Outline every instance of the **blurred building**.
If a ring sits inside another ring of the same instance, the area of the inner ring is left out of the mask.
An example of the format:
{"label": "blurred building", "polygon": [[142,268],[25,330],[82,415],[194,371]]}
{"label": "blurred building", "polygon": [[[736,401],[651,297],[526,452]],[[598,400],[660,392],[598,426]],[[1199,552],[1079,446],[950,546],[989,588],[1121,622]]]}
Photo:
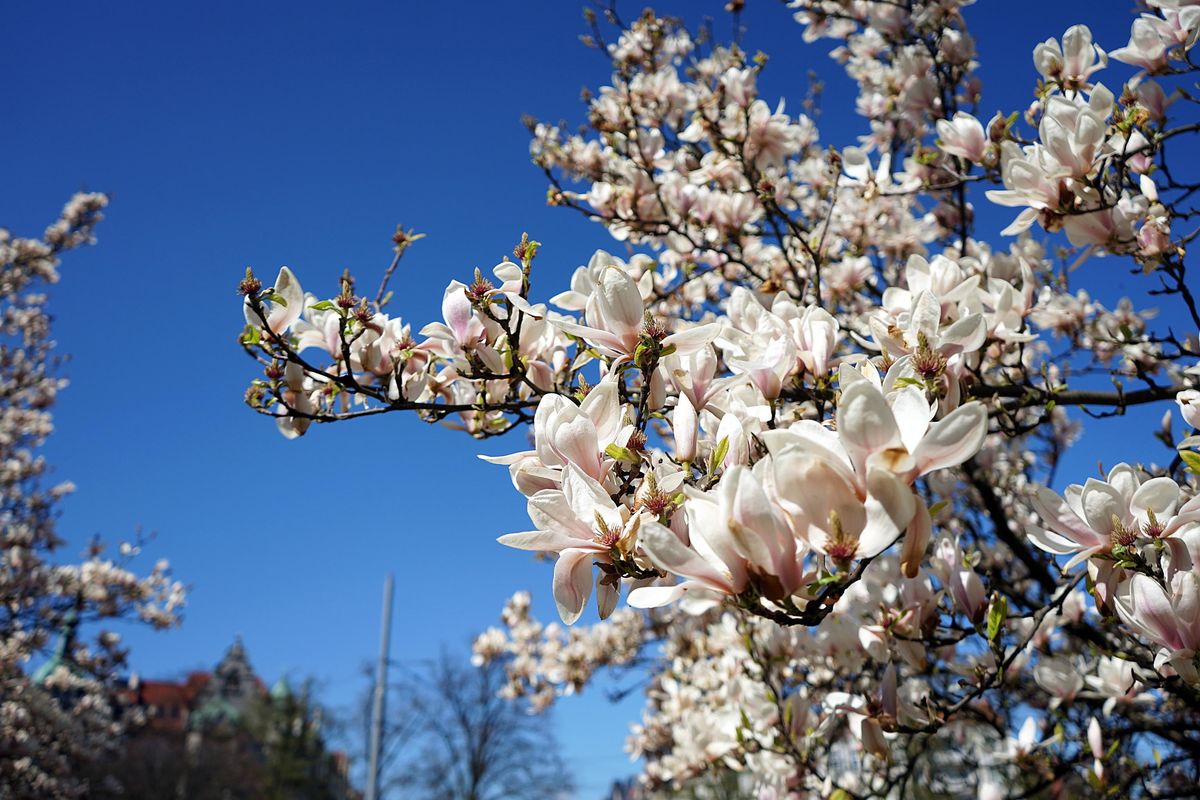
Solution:
{"label": "blurred building", "polygon": [[[244,644],[238,636],[211,671],[194,671],[181,680],[142,680],[134,675],[112,700],[115,710],[126,722],[127,732],[113,758],[106,760],[94,780],[93,798],[151,797],[178,800],[359,800],[360,795],[348,781],[349,761],[343,752],[326,749],[321,708],[311,700],[307,687],[296,693],[282,677],[269,691],[250,663]],[[40,686],[59,668],[76,669],[70,660],[77,622],[69,620],[52,655],[32,676]],[[71,703],[70,696],[59,696],[61,703]]]}

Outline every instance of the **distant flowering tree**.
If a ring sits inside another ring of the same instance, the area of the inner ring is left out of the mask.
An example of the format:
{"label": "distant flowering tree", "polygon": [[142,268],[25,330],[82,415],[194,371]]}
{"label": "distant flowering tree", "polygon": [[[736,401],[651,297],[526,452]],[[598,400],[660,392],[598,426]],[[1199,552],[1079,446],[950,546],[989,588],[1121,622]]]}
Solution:
{"label": "distant flowering tree", "polygon": [[[17,238],[0,229],[0,798],[62,798],[87,796],[91,763],[113,747],[122,725],[112,704],[112,680],[124,657],[118,634],[103,631],[89,644],[77,630],[84,623],[133,617],[160,628],[173,624],[183,596],[181,586],[171,580],[166,562],[158,562],[147,577],[133,574],[123,563],[138,550],[135,544],[122,544],[119,562],[107,557],[97,543],[81,563],[62,563],[54,556],[64,543],[56,533],[56,503],[74,488],[68,483],[43,486],[47,465],[38,450],[52,430],[51,409],[66,381],[57,374],[45,289],[57,280],[60,253],[90,243],[108,198],[100,194],[76,194],[40,239]],[[50,657],[31,678],[29,661],[38,653]]]}
{"label": "distant flowering tree", "polygon": [[[320,423],[404,410],[483,438],[530,426],[533,448],[498,459],[528,502],[531,529],[499,537],[508,546],[555,555],[552,592],[563,622],[575,623],[594,592],[602,624],[581,630],[537,623],[520,593],[475,647],[480,660],[504,659],[511,693],[545,706],[607,666],[650,664],[647,710],[629,740],[651,788],[742,771],[759,797],[1185,796],[1200,780],[1200,347],[1200,316],[1186,255],[1198,231],[1194,46],[1200,26],[1197,0],[1148,0],[1127,45],[1106,53],[1082,24],[1034,47],[1035,100],[1025,111],[983,119],[967,0],[795,0],[789,4],[804,42],[833,41],[833,56],[860,87],[855,106],[867,124],[856,146],[820,143],[816,83],[796,115],[758,95],[767,59],[651,12],[623,21],[612,7],[590,15],[592,44],[612,58],[610,83],[589,96],[581,133],[531,121],[533,159],[550,181],[548,200],[599,221],[630,253],[624,259],[598,251],[546,305],[530,292],[538,243],[523,237],[512,259],[445,290],[442,319],[415,331],[387,310],[387,280],[415,235],[398,229],[394,260],[374,298],[359,294],[348,275],[331,298],[310,296],[286,267],[269,287],[246,273],[244,347],[263,364],[246,400],[292,438]],[[1160,462],[1135,441],[1113,441],[1103,474],[1058,491],[1049,488],[1085,414],[1098,422],[1145,404],[1164,404]],[[1106,272],[1127,269],[1172,308],[1169,325],[1124,300],[1109,308],[1072,281],[1103,287]],[[986,200],[1016,210],[999,246],[976,239],[975,203]],[[1185,425],[1175,436],[1171,408]]]}

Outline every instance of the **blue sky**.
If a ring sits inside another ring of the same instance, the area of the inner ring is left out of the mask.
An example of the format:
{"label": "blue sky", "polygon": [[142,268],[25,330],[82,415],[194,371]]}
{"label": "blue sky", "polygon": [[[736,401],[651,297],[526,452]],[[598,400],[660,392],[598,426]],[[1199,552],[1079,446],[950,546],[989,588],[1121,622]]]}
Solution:
{"label": "blue sky", "polygon": [[[523,500],[510,487],[505,470],[476,460],[476,442],[395,414],[315,430],[293,443],[240,403],[254,367],[234,342],[242,321],[235,286],[247,264],[267,278],[283,263],[294,268],[308,291],[332,293],[345,266],[371,286],[389,260],[389,237],[397,222],[429,234],[403,262],[392,310],[419,325],[436,317],[444,284],[495,264],[525,231],[544,243],[535,278],[539,299],[555,293],[596,247],[616,247],[598,226],[544,204],[545,184],[529,160],[521,114],[579,122],[579,89],[606,82],[607,62],[579,44],[582,1],[542,0],[522,3],[392,3],[16,4],[5,9],[10,36],[0,54],[0,80],[8,109],[0,137],[5,164],[0,223],[21,235],[39,232],[76,188],[100,189],[114,195],[97,247],[69,255],[52,298],[61,350],[71,355],[48,457],[80,489],[65,504],[61,529],[74,553],[95,533],[114,540],[140,529],[156,533],[145,562],[166,556],[191,590],[184,626],[170,633],[127,632],[137,672],[163,677],[210,666],[239,632],[264,677],[314,675],[330,705],[347,705],[363,687],[358,668],[376,648],[380,585],[387,570],[397,573],[395,657],[416,660],[465,643],[492,622],[512,591],[529,587],[541,617],[552,618],[549,568],[494,543],[495,535],[527,526]],[[1130,18],[1124,1],[1104,4],[1116,14],[1099,22],[1096,2],[982,1],[968,12],[984,63],[982,116],[1026,106],[1035,77],[1029,55],[1034,43],[1086,20],[1108,50],[1125,44]],[[810,66],[829,80],[820,126],[824,140],[842,147],[863,129],[849,102],[853,89],[820,45],[805,48],[780,3],[750,2],[744,46],[773,56],[762,83],[767,100],[786,95],[797,109]],[[633,770],[622,750],[626,727],[641,706],[636,695],[615,708],[595,692],[561,703],[556,724],[585,799]],[[708,12],[728,31],[719,1],[660,5],[693,21]],[[1126,270],[1094,261],[1110,297],[1131,290]],[[1113,457],[1086,443],[1077,450],[1081,470]],[[489,454],[524,448],[519,434],[483,446]],[[1009,217],[984,212],[983,229],[999,230]]]}

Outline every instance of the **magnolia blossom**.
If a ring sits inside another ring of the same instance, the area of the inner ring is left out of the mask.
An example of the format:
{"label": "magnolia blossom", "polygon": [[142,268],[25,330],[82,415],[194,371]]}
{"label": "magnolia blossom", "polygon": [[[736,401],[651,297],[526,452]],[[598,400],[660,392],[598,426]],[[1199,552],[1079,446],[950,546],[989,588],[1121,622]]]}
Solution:
{"label": "magnolia blossom", "polygon": [[1186,423],[1194,429],[1200,428],[1200,391],[1189,389],[1179,392],[1176,396],[1176,402],[1179,407],[1181,415]]}
{"label": "magnolia blossom", "polygon": [[1200,579],[1192,571],[1178,571],[1165,589],[1159,581],[1140,573],[1134,574],[1131,579],[1120,587],[1115,596],[1115,607],[1123,622],[1161,648],[1155,660],[1155,666],[1161,670],[1166,665],[1192,683],[1198,680],[1196,657],[1200,646]]}
{"label": "magnolia blossom", "polygon": [[[562,489],[546,489],[534,494],[528,501],[529,516],[538,530],[507,534],[499,538],[500,543],[521,549],[559,553],[554,570],[553,586],[555,601],[564,622],[572,623],[579,618],[591,594],[593,560],[608,561],[614,552],[631,552],[642,518],[631,514],[624,506],[616,506],[601,485],[573,465],[569,465],[564,469]],[[617,590],[614,584],[597,579],[598,610],[602,618],[611,614],[617,602]]]}
{"label": "magnolia blossom", "polygon": [[1038,487],[1032,500],[1033,506],[1047,527],[1029,526],[1026,533],[1033,543],[1043,550],[1060,555],[1074,554],[1063,569],[1068,569],[1097,554],[1107,552],[1115,546],[1129,547],[1142,538],[1159,539],[1176,531],[1183,520],[1172,520],[1180,498],[1179,486],[1172,480],[1163,476],[1143,481],[1137,470],[1126,464],[1119,464],[1110,471],[1105,481],[1090,479],[1083,485],[1074,484],[1066,488],[1063,498],[1046,487]]}
{"label": "magnolia blossom", "polygon": [[1033,57],[1036,68],[1045,79],[1059,81],[1065,88],[1076,89],[1084,86],[1091,75],[1105,67],[1108,60],[1104,50],[1094,43],[1090,29],[1084,25],[1073,25],[1063,35],[1061,46],[1056,39],[1050,38],[1035,48]]}
{"label": "magnolia blossom", "polygon": [[939,146],[946,152],[974,163],[980,163],[984,161],[988,141],[982,124],[973,116],[964,112],[957,112],[951,120],[939,120],[936,127],[939,138]]}
{"label": "magnolia blossom", "polygon": [[620,267],[609,263],[601,272],[597,284],[588,299],[584,314],[588,324],[584,325],[564,320],[554,320],[553,324],[563,331],[589,341],[607,355],[632,359],[645,332],[664,349],[684,356],[705,346],[717,333],[715,326],[697,326],[669,335],[645,331],[646,313],[641,294],[632,278]]}
{"label": "magnolia blossom", "polygon": [[[249,322],[241,342],[263,367],[246,400],[291,435],[364,414],[405,410],[483,439],[524,427],[533,437],[528,449],[487,459],[504,466],[528,505],[533,529],[500,537],[505,545],[555,556],[551,589],[562,621],[576,624],[595,584],[602,625],[570,628],[533,620],[530,595],[517,595],[475,647],[478,661],[505,660],[506,695],[543,707],[584,687],[603,667],[646,664],[646,708],[628,740],[647,787],[706,793],[706,780],[757,798],[906,795],[1024,795],[1094,786],[1179,795],[1189,792],[1196,671],[1192,599],[1200,563],[1200,492],[1193,472],[1195,436],[1176,442],[1167,419],[1137,453],[1134,407],[1176,404],[1186,424],[1196,426],[1197,320],[1185,260],[1195,208],[1182,166],[1195,109],[1188,104],[1194,4],[1151,0],[1120,58],[1155,73],[1099,79],[1108,59],[1084,25],[1033,47],[1029,109],[977,119],[981,88],[966,0],[891,3],[791,0],[805,40],[826,42],[853,85],[863,127],[853,144],[826,142],[797,105],[759,96],[764,58],[652,12],[598,26],[593,43],[612,60],[612,74],[587,95],[583,127],[531,123],[533,160],[550,178],[548,203],[584,213],[627,248],[622,258],[597,250],[546,308],[529,299],[543,291],[536,244],[525,238],[490,274],[448,285],[439,322],[416,326],[354,294],[349,280],[329,300],[304,294],[299,318],[288,320],[294,275],[265,290],[251,275],[243,283]],[[1085,421],[1125,464],[1058,494],[1042,485],[1067,474]],[[984,200],[1015,210],[1002,247],[976,237]],[[1173,307],[1160,316],[1110,292],[1117,274]]]}
{"label": "magnolia blossom", "polygon": [[[265,327],[273,333],[281,334],[290,329],[300,318],[304,310],[305,295],[297,279],[290,269],[285,266],[280,269],[274,285],[270,293],[270,297],[266,312]],[[249,298],[244,302],[244,313],[248,324],[256,327],[263,324],[263,320],[257,319],[251,308]]]}

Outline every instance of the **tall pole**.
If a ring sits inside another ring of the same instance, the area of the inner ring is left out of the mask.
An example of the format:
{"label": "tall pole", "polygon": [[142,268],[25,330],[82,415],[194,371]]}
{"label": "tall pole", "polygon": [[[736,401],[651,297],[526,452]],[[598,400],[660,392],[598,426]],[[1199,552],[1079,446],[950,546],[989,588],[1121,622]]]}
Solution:
{"label": "tall pole", "polygon": [[373,695],[370,734],[367,783],[365,800],[378,800],[380,769],[380,761],[387,686],[387,675],[390,652],[390,638],[393,594],[393,576],[390,572],[385,578],[380,646]]}

